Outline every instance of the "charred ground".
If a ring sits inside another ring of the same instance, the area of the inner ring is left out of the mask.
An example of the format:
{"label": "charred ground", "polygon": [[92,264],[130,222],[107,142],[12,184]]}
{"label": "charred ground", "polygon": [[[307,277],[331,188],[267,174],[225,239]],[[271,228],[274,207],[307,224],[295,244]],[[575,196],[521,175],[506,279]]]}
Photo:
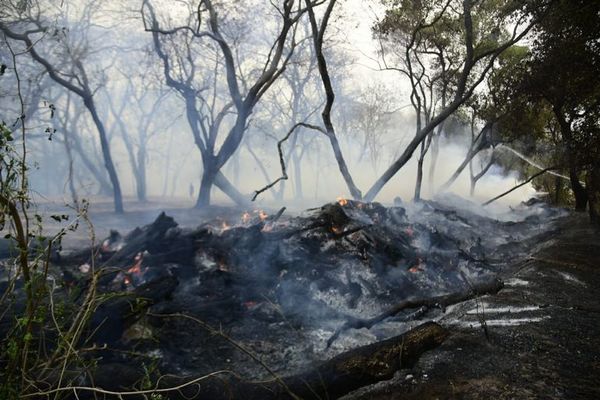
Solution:
{"label": "charred ground", "polygon": [[[517,366],[527,367],[548,346],[552,330],[543,325],[571,318],[573,313],[595,316],[580,305],[549,300],[560,286],[566,299],[577,295],[574,290],[588,288],[586,281],[560,269],[570,262],[588,264],[584,247],[594,235],[572,231],[584,223],[560,210],[534,203],[491,218],[475,205],[452,196],[405,207],[341,200],[289,217],[283,209],[276,213],[230,211],[195,228],[180,228],[173,218],[161,213],[154,222],[123,235],[115,231],[95,247],[57,253],[53,261],[52,276],[56,281],[55,301],[82,302],[82,294],[97,278],[98,294],[108,299],[96,308],[81,343],[93,348],[85,357],[95,366],[90,370],[70,370],[68,379],[112,391],[139,389],[143,381],[159,381],[162,387],[171,387],[220,370],[218,377],[170,396],[190,396],[198,398],[289,398],[291,391],[302,398],[335,398],[399,374],[381,393],[437,396],[446,390],[441,382],[420,381],[422,375],[437,372],[444,383],[453,375],[464,392],[475,393],[470,386],[492,387],[481,374],[488,366],[496,384],[520,371]],[[516,307],[526,305],[524,318],[498,319],[499,307]],[[440,345],[450,333],[445,345],[422,359],[411,374],[417,379],[399,379],[424,351]],[[536,277],[538,263],[556,263]],[[53,387],[53,372],[44,371],[47,388]],[[587,331],[586,320],[569,328]],[[557,246],[566,246],[568,250],[554,256]],[[90,271],[105,268],[95,279]],[[553,351],[564,351],[559,340]],[[502,368],[493,369],[497,358]],[[564,341],[573,336],[565,331]],[[379,389],[365,396],[371,399]],[[166,373],[181,378],[165,378]],[[579,348],[574,341],[566,344]],[[598,250],[591,243],[588,250]]]}

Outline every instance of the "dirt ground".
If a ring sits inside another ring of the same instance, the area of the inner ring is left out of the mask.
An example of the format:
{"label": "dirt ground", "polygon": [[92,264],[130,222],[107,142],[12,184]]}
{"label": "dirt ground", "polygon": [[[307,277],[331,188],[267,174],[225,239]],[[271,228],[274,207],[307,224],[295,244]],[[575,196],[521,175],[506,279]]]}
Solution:
{"label": "dirt ground", "polygon": [[464,303],[450,309],[439,321],[452,332],[451,337],[439,348],[422,356],[417,365],[396,375],[394,379],[362,390],[346,398],[356,400],[443,399],[600,399],[600,232],[591,228],[585,215],[572,215],[562,220],[556,233],[546,246],[516,266],[511,275],[503,277],[507,286],[496,295]]}

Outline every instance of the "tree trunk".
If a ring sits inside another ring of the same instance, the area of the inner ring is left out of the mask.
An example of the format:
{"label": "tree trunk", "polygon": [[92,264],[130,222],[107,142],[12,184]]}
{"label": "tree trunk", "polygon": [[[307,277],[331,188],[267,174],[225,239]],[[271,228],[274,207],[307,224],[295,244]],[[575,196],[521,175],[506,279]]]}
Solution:
{"label": "tree trunk", "polygon": [[421,192],[423,176],[423,167],[425,152],[425,140],[421,144],[421,152],[420,156],[418,160],[417,171],[417,176],[416,180],[414,197],[413,202],[419,202],[421,198]]}
{"label": "tree trunk", "polygon": [[69,188],[73,202],[77,206],[79,203],[77,192],[75,188],[74,181],[74,175],[73,164],[74,162],[70,144],[65,132],[64,144],[68,159],[68,182]]}
{"label": "tree trunk", "polygon": [[596,163],[587,174],[587,191],[589,203],[589,212],[591,223],[597,226],[600,226],[600,163]]}
{"label": "tree trunk", "polygon": [[301,168],[301,161],[298,155],[294,154],[293,158],[294,166],[294,173],[295,195],[295,199],[303,199],[304,195],[303,194],[302,177]]}
{"label": "tree trunk", "polygon": [[84,149],[80,139],[76,133],[65,130],[65,140],[68,140],[67,136],[73,140],[74,151],[78,154],[81,161],[88,170],[94,177],[99,185],[99,192],[102,194],[110,194],[112,190],[110,183],[106,178],[103,172],[97,168],[95,163],[89,158]]}
{"label": "tree trunk", "polygon": [[169,178],[171,166],[171,153],[173,145],[173,136],[175,135],[169,135],[169,141],[167,149],[165,164],[164,171],[165,171],[165,175],[163,183],[163,187],[162,196],[163,198],[166,197],[168,188]]}
{"label": "tree trunk", "polygon": [[215,163],[206,163],[205,161],[205,166],[203,172],[201,180],[200,188],[195,208],[202,208],[206,207],[210,205],[211,197],[211,193],[212,187],[214,183],[215,178],[214,165],[209,165]]}
{"label": "tree trunk", "polygon": [[356,200],[362,200],[362,194],[354,182],[348,168],[339,145],[331,118],[331,110],[335,99],[335,95],[329,74],[326,59],[323,53],[323,38],[335,1],[332,1],[329,5],[321,22],[321,26],[318,27],[313,9],[311,4],[307,1],[307,9],[311,25],[314,48],[316,55],[318,68],[326,96],[326,104],[321,114],[325,129],[334,153],[339,169],[351,195]]}
{"label": "tree trunk", "polygon": [[231,184],[225,176],[219,171],[215,174],[214,185],[216,186],[224,193],[229,197],[239,206],[249,208],[253,208],[250,200],[250,196],[242,194],[237,190],[235,186]]}
{"label": "tree trunk", "polygon": [[567,158],[569,166],[569,176],[576,203],[575,206],[576,211],[585,211],[587,206],[588,196],[586,189],[581,183],[579,179],[579,174],[577,162],[573,147],[573,140],[572,136],[571,125],[562,112],[562,108],[559,106],[554,106],[553,111],[559,124],[562,136],[567,153]]}
{"label": "tree trunk", "polygon": [[121,189],[117,173],[113,162],[105,129],[103,124],[98,115],[92,97],[84,98],[84,104],[91,114],[99,134],[103,157],[106,169],[108,173],[112,186],[115,212],[119,214],[124,212]]}
{"label": "tree trunk", "polygon": [[435,175],[435,171],[439,154],[439,135],[441,132],[441,125],[439,130],[438,128],[438,133],[433,136],[432,142],[431,157],[429,169],[428,180],[429,187],[431,192],[434,193]]}
{"label": "tree trunk", "polygon": [[212,161],[213,165],[208,164],[208,169],[207,167],[207,163],[205,163],[205,168],[202,176],[200,189],[195,207],[196,208],[203,208],[210,205],[212,186],[216,186],[229,197],[238,205],[244,207],[249,207],[250,205],[249,197],[245,196],[236,189],[220,171],[215,171],[216,167],[216,162]]}
{"label": "tree trunk", "polygon": [[146,143],[142,140],[139,145],[137,155],[136,182],[136,187],[137,197],[140,202],[147,202],[147,187],[146,164]]}
{"label": "tree trunk", "polygon": [[449,188],[456,180],[467,166],[479,152],[481,150],[481,146],[477,146],[476,148],[470,150],[465,159],[449,179],[441,186],[440,191],[445,191],[449,189]]}
{"label": "tree trunk", "polygon": [[574,194],[575,200],[575,210],[578,211],[583,212],[587,209],[588,196],[586,188],[581,184],[576,166],[572,164],[569,169],[569,174],[572,190]]}

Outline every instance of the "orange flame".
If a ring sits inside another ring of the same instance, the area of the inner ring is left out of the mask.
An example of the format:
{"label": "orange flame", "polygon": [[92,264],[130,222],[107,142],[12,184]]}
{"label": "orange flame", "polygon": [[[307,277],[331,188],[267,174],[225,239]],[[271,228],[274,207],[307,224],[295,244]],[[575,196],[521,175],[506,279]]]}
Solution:
{"label": "orange flame", "polygon": [[136,274],[141,274],[142,270],[141,269],[143,258],[143,254],[140,252],[139,254],[138,252],[134,259],[134,265],[130,268],[127,271],[128,274],[133,274],[138,275]]}
{"label": "orange flame", "polygon": [[221,261],[219,261],[218,264],[218,269],[223,272],[228,272],[229,270],[229,268],[225,262]]}
{"label": "orange flame", "polygon": [[343,231],[343,229],[339,227],[333,226],[332,225],[331,229],[334,234],[338,235],[342,233]]}
{"label": "orange flame", "polygon": [[336,199],[340,206],[346,206],[348,204],[348,200],[340,196]]}
{"label": "orange flame", "polygon": [[143,271],[142,270],[143,253],[139,252],[136,255],[134,259],[134,265],[127,270],[123,279],[124,285],[132,285],[132,276],[142,276],[146,272],[147,268]]}
{"label": "orange flame", "polygon": [[259,217],[261,221],[263,221],[268,218],[268,214],[265,211],[261,210],[259,212]]}
{"label": "orange flame", "polygon": [[412,273],[422,272],[424,270],[425,264],[422,258],[419,257],[417,260],[417,265],[412,266],[408,271]]}
{"label": "orange flame", "polygon": [[242,222],[245,224],[246,224],[251,220],[251,216],[250,213],[246,212],[244,212],[241,218]]}

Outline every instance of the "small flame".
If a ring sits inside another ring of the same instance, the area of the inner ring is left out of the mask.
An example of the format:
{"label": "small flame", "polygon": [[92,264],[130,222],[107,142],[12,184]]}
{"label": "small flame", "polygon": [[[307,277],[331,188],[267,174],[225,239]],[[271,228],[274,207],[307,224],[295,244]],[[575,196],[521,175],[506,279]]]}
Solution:
{"label": "small flame", "polygon": [[124,275],[123,281],[125,285],[132,285],[134,278],[138,278],[138,282],[147,270],[147,267],[142,271],[143,253],[139,251],[136,255],[134,259],[134,265],[127,270]]}
{"label": "small flame", "polygon": [[338,235],[342,233],[343,231],[343,229],[339,227],[333,226],[332,225],[331,229],[334,234]]}
{"label": "small flame", "polygon": [[341,197],[337,197],[337,201],[340,206],[346,206],[348,204],[348,200],[340,196]]}
{"label": "small flame", "polygon": [[260,210],[258,214],[261,221],[263,221],[267,219],[268,218],[268,214],[265,211],[261,210]]}
{"label": "small flame", "polygon": [[244,212],[241,218],[242,222],[245,224],[246,224],[251,220],[251,216],[250,213],[246,212]]}
{"label": "small flame", "polygon": [[143,259],[143,255],[141,252],[137,253],[134,259],[134,265],[130,268],[127,271],[128,274],[135,274],[133,275],[141,274],[142,270],[141,269]]}
{"label": "small flame", "polygon": [[425,264],[422,258],[418,257],[420,258],[417,258],[417,264],[411,267],[408,271],[412,273],[422,272],[424,270]]}
{"label": "small flame", "polygon": [[219,261],[218,264],[218,269],[223,272],[229,272],[229,268],[225,262],[221,261]]}

